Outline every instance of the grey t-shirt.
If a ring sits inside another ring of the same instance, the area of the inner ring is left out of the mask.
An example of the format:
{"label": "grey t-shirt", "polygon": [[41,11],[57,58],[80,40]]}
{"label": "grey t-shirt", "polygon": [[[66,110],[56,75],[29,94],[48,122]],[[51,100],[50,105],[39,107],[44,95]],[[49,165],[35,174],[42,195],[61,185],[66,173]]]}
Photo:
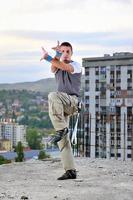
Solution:
{"label": "grey t-shirt", "polygon": [[70,64],[73,66],[74,70],[74,72],[73,73],[69,73],[66,71],[62,71],[64,70],[59,69],[56,71],[55,76],[57,84],[58,89],[56,89],[60,92],[63,92],[68,94],[71,95],[75,95],[79,97],[80,96],[80,92],[81,80],[82,70],[80,64],[74,61],[73,60]]}

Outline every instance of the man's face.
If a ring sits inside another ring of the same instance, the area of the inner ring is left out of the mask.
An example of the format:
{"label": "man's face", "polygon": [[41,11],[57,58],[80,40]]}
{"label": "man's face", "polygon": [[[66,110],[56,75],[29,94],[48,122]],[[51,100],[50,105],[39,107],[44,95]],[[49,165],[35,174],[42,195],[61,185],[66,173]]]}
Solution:
{"label": "man's face", "polygon": [[61,60],[65,62],[67,62],[71,61],[72,52],[71,47],[67,46],[62,46],[61,45],[60,50],[62,53]]}

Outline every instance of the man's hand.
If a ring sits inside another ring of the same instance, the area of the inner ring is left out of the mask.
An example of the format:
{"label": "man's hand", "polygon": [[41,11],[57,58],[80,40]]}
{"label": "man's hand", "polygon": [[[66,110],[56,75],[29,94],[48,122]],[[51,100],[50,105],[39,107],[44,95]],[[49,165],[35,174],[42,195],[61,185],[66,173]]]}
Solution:
{"label": "man's hand", "polygon": [[48,55],[48,53],[42,46],[42,56],[40,60],[41,61],[44,59],[46,59]]}
{"label": "man's hand", "polygon": [[56,51],[60,52],[60,44],[58,40],[57,42],[57,46],[53,47],[52,49]]}
{"label": "man's hand", "polygon": [[52,48],[55,52],[56,50],[56,53],[55,58],[59,60],[60,60],[60,59],[62,55],[62,51],[61,53],[59,41],[57,41],[57,46]]}
{"label": "man's hand", "polygon": [[[60,43],[61,42],[57,41],[57,46],[51,48],[56,52],[55,58],[58,60],[60,60],[61,55],[60,48]],[[54,73],[59,69],[53,65],[51,65],[51,71]]]}

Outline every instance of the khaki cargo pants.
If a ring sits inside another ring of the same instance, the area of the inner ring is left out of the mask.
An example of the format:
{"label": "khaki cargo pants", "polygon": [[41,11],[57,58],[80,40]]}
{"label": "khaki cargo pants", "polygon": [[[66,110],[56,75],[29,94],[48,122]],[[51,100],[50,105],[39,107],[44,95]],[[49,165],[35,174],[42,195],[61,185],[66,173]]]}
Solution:
{"label": "khaki cargo pants", "polygon": [[[48,95],[49,109],[49,115],[52,123],[56,131],[61,130],[67,127],[69,127],[69,116],[77,112],[78,108],[77,107],[78,103],[78,99],[76,96],[72,96],[62,92],[52,92]],[[67,135],[63,137],[63,139],[58,142],[58,145],[61,152],[61,159],[63,164],[63,168],[66,170],[75,169],[74,160],[71,145],[68,133]]]}

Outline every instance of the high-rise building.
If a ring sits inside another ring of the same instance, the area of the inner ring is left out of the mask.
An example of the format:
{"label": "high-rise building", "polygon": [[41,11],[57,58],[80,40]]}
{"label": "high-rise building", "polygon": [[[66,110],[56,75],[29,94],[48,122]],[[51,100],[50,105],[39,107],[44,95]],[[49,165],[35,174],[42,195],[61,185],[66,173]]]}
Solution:
{"label": "high-rise building", "polygon": [[85,126],[87,131],[86,131],[88,135],[86,143],[88,142],[87,152],[89,156],[93,158],[97,157],[110,158],[114,157],[116,158],[120,158],[124,160],[133,157],[133,53],[125,52],[115,53],[114,52],[113,56],[106,54],[102,57],[83,58],[83,66],[85,69],[85,103],[86,115],[88,115],[89,123],[86,122]]}
{"label": "high-rise building", "polygon": [[13,146],[16,146],[19,141],[21,141],[23,145],[23,146],[27,146],[26,139],[26,127],[23,125],[14,124],[13,139]]}

